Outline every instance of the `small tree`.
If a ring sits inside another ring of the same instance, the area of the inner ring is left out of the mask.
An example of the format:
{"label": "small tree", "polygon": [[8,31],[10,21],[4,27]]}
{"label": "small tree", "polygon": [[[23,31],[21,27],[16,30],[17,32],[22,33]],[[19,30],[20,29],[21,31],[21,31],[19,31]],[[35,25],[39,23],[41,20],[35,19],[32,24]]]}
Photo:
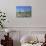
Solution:
{"label": "small tree", "polygon": [[0,27],[3,28],[4,27],[4,23],[6,19],[6,16],[4,12],[0,11]]}

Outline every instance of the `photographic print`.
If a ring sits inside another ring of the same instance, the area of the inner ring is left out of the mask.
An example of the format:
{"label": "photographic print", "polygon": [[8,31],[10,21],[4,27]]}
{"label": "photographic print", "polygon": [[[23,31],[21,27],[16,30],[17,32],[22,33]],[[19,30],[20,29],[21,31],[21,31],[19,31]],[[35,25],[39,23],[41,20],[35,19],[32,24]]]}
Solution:
{"label": "photographic print", "polygon": [[32,6],[16,6],[16,17],[31,17],[32,15]]}

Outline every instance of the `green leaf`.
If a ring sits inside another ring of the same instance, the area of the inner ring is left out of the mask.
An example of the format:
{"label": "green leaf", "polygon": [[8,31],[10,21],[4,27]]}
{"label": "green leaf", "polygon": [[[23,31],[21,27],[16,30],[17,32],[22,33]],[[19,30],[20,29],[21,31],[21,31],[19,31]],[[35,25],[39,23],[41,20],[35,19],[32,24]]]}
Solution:
{"label": "green leaf", "polygon": [[0,13],[2,13],[1,11]]}
{"label": "green leaf", "polygon": [[1,19],[3,21],[7,19]]}
{"label": "green leaf", "polygon": [[0,26],[3,28],[3,25]]}
{"label": "green leaf", "polygon": [[5,13],[4,14],[5,16]]}
{"label": "green leaf", "polygon": [[5,16],[4,16],[2,17],[7,17]]}

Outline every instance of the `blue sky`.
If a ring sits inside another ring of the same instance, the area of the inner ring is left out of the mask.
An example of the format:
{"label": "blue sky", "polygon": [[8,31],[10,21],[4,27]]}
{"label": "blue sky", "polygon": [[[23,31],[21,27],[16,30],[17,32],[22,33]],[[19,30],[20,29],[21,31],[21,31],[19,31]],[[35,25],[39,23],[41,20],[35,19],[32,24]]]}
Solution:
{"label": "blue sky", "polygon": [[31,11],[32,10],[32,6],[16,6],[16,12],[22,11],[20,12]]}

